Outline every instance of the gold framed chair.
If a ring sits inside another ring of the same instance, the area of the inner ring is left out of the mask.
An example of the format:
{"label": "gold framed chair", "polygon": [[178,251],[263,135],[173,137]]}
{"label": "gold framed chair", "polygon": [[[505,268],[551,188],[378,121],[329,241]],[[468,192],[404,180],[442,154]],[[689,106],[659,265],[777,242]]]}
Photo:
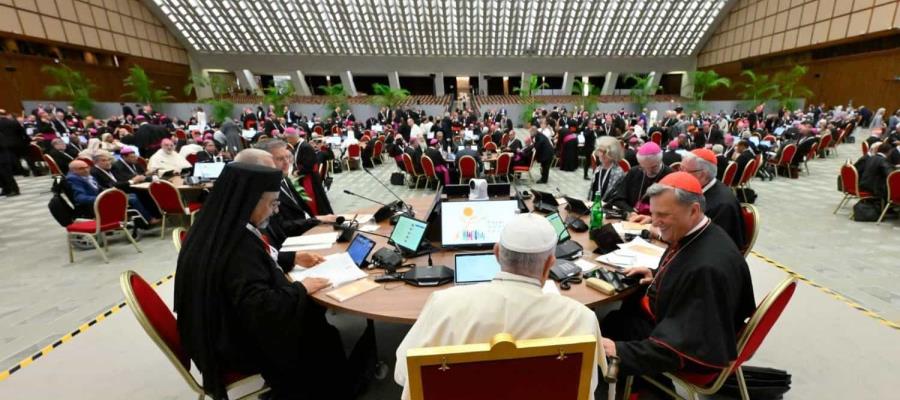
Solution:
{"label": "gold framed chair", "polygon": [[754,205],[747,203],[741,203],[741,213],[744,224],[745,239],[747,242],[741,250],[742,253],[746,258],[752,249],[758,236],[760,225],[760,218],[758,209]]}
{"label": "gold framed chair", "polygon": [[408,384],[411,400],[460,399],[475,400],[503,398],[514,398],[523,400],[552,398],[561,400],[574,399],[584,400],[591,397],[590,388],[596,352],[597,340],[591,335],[521,340],[515,340],[510,334],[501,333],[494,336],[490,343],[469,344],[410,349],[407,354]]}
{"label": "gold framed chair", "polygon": [[[707,384],[701,385],[690,382],[676,374],[664,373],[673,383],[687,390],[689,400],[699,400],[699,395],[709,396],[718,392],[731,374],[735,375],[742,400],[750,400],[741,365],[752,357],[772,328],[791,299],[796,289],[797,279],[791,276],[780,283],[764,298],[740,333],[737,342],[737,359],[731,362],[729,366],[713,377]],[[642,378],[676,399],[685,399],[672,390],[666,385],[650,377],[642,376]],[[629,375],[626,380],[623,398],[630,398],[631,387],[634,377]]]}
{"label": "gold framed chair", "polygon": [[[125,297],[126,303],[143,329],[154,343],[172,364],[194,393],[198,395],[199,400],[205,399],[208,395],[190,372],[191,362],[189,357],[183,349],[178,332],[176,319],[167,306],[152,287],[136,272],[129,270],[120,274],[120,285]],[[230,390],[254,381],[261,380],[259,375],[244,376],[236,373],[226,372],[224,376],[226,383],[226,390]],[[266,385],[259,389],[237,398],[241,400],[256,399],[261,394],[270,390]]]}
{"label": "gold framed chair", "polygon": [[182,227],[178,227],[172,231],[172,236],[173,244],[176,250],[176,252],[180,252],[183,243],[186,237],[187,233],[186,229]]}

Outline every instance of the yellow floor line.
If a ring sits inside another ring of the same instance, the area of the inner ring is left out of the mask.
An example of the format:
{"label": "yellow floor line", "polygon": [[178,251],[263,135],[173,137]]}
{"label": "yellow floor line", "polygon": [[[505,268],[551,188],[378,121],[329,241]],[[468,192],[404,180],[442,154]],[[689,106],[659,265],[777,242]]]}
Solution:
{"label": "yellow floor line", "polygon": [[[64,343],[71,341],[74,337],[86,331],[111,315],[116,313],[126,307],[126,303],[124,301],[112,307],[108,310],[98,315],[90,321],[81,325],[76,329],[69,333],[63,336],[53,343],[43,348],[35,354],[24,359],[9,369],[0,372],[0,382],[4,381],[14,373],[31,364],[39,358],[46,355]],[[174,278],[174,273],[161,279],[153,285],[157,287],[165,283]]]}
{"label": "yellow floor line", "polygon": [[808,284],[813,287],[818,289],[832,297],[844,303],[870,317],[876,320],[880,323],[888,327],[895,329],[900,330],[900,324],[890,320],[831,289],[812,281],[808,278],[794,271],[788,267],[756,251],[751,251],[751,254],[763,261],[773,266],[782,270],[788,274],[795,277],[799,280]]}

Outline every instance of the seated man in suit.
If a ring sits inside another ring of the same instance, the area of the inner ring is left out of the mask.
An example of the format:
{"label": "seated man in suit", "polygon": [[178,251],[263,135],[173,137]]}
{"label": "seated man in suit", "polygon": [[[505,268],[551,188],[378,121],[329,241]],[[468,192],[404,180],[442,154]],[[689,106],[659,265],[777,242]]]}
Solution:
{"label": "seated man in suit", "polygon": [[[516,216],[503,227],[499,241],[494,247],[494,253],[501,270],[490,283],[465,286],[458,286],[432,293],[417,320],[396,351],[395,381],[404,387],[401,399],[409,399],[407,361],[406,356],[409,349],[425,347],[489,342],[496,333],[509,333],[515,340],[559,337],[577,335],[590,335],[600,339],[601,335],[596,316],[592,311],[573,299],[555,294],[544,294],[541,289],[555,261],[554,251],[557,240],[555,230],[545,218],[534,214],[521,214]],[[601,347],[597,346],[596,358],[591,383],[591,394],[598,383],[597,364],[605,370],[606,360]]]}
{"label": "seated man in suit", "polygon": [[94,166],[91,170],[91,175],[97,183],[100,191],[111,188],[115,188],[128,193],[128,198],[130,207],[136,209],[151,225],[159,222],[158,215],[155,211],[155,203],[147,203],[139,199],[135,193],[131,193],[131,185],[143,182],[145,178],[142,174],[126,180],[119,180],[115,175],[112,169],[114,157],[108,152],[104,150],[100,150],[93,158]]}
{"label": "seated man in suit", "polygon": [[200,163],[207,162],[213,162],[217,160],[221,160],[222,158],[219,154],[219,152],[214,140],[207,140],[203,142],[204,149],[196,153],[197,158],[196,162]]}

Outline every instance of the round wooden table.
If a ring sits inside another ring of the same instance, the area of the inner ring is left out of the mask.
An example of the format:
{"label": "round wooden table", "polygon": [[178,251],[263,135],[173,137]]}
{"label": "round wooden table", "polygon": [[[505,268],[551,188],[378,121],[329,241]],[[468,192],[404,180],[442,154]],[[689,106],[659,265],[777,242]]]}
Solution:
{"label": "round wooden table", "polygon": [[[410,324],[415,322],[431,293],[453,287],[453,283],[435,287],[417,287],[401,282],[388,282],[377,288],[340,303],[325,294],[332,289],[321,290],[313,295],[314,300],[327,307],[362,316],[371,320]],[[631,289],[609,297],[588,287],[583,283],[572,284],[570,290],[560,290],[561,295],[570,297],[589,307],[618,300],[629,294]],[[570,230],[571,238],[581,244],[584,249],[583,258],[602,267],[606,267],[596,263],[592,251],[596,247],[590,240],[587,232],[579,233]],[[433,265],[443,265],[454,269],[454,254],[462,251],[444,250],[432,254]],[[417,219],[422,219],[433,198],[406,199],[415,209]],[[346,251],[347,244],[339,243],[329,249],[316,251],[324,255]],[[375,232],[384,235],[389,236],[394,227],[384,220]],[[383,247],[388,246],[387,239],[373,235],[366,235],[377,243],[372,253]],[[427,266],[427,255],[404,260],[404,264],[413,263],[419,266]],[[332,226],[321,225],[313,229],[309,233],[322,233],[334,231]],[[373,269],[368,271],[370,280],[384,273],[382,269]],[[358,214],[372,214],[378,208],[361,209]],[[567,212],[560,206],[560,212],[564,219]],[[438,248],[441,243],[433,243]],[[483,252],[491,250],[479,250]]]}

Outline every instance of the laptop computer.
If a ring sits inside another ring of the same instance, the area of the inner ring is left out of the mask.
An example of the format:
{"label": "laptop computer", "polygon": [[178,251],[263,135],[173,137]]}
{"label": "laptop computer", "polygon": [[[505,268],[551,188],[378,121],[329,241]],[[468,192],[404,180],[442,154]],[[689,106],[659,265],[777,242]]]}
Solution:
{"label": "laptop computer", "polygon": [[203,181],[213,180],[217,179],[222,172],[225,166],[225,162],[208,162],[206,163],[196,163],[193,168],[192,176],[198,178]]}
{"label": "laptop computer", "polygon": [[555,251],[555,256],[559,259],[569,259],[577,257],[583,252],[583,247],[577,242],[572,240],[567,228],[560,215],[556,212],[550,214],[546,217],[547,219],[555,229],[558,236],[558,242]]}
{"label": "laptop computer", "polygon": [[577,214],[580,216],[588,215],[591,211],[583,201],[569,196],[564,196],[565,201],[566,200],[567,204],[566,209],[571,213]]}
{"label": "laptop computer", "polygon": [[375,242],[371,239],[358,233],[355,236],[347,248],[347,252],[358,267],[363,268],[367,265],[367,258],[375,246]]}
{"label": "laptop computer", "polygon": [[534,207],[534,211],[537,211],[549,214],[552,213],[557,212],[559,205],[552,193],[538,191],[532,189],[532,193],[534,194],[534,198],[533,203]]}
{"label": "laptop computer", "polygon": [[491,281],[500,271],[500,266],[492,252],[486,252],[484,253],[461,253],[455,255],[455,268],[454,281],[457,285],[478,283]]}

